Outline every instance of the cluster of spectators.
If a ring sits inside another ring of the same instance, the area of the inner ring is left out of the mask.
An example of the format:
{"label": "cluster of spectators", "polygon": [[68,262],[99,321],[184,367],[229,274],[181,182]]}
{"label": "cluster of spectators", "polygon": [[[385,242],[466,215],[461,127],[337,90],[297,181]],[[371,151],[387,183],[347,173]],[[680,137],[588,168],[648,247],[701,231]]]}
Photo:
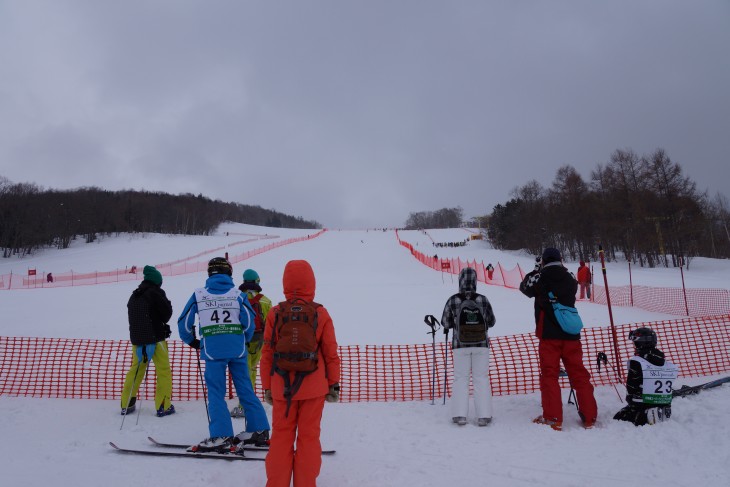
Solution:
{"label": "cluster of spectators", "polygon": [[461,247],[466,246],[469,240],[465,239],[464,241],[458,242],[433,242],[433,246],[436,247]]}

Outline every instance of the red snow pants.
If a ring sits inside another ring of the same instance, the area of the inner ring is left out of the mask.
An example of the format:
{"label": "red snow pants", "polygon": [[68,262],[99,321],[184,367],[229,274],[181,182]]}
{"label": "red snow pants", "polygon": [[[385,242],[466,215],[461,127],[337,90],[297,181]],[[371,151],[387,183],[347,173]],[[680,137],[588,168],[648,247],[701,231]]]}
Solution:
{"label": "red snow pants", "polygon": [[561,359],[569,378],[571,385],[575,391],[580,413],[586,421],[594,421],[597,417],[597,404],[593,393],[594,389],[590,381],[590,375],[583,363],[582,345],[580,340],[542,339],[539,344],[540,378],[540,385],[543,414],[544,418],[563,421],[562,397],[559,382],[560,363]]}
{"label": "red snow pants", "polygon": [[315,487],[321,466],[321,454],[322,450],[320,441],[321,419],[325,401],[325,396],[302,400],[292,400],[288,416],[285,416],[287,405],[285,400],[274,400],[272,419],[272,431],[269,451],[266,457],[267,487]]}

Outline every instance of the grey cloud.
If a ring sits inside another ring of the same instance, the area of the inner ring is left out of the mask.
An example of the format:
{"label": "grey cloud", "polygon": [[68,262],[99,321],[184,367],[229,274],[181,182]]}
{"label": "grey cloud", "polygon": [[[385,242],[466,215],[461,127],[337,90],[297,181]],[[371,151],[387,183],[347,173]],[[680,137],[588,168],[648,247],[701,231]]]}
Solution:
{"label": "grey cloud", "polygon": [[462,205],[467,216],[483,214],[509,197],[509,190],[534,178],[549,186],[559,165],[573,164],[585,178],[616,149],[629,147],[642,154],[662,146],[702,188],[729,194],[726,155],[729,151],[730,65],[724,61],[730,38],[730,6],[721,0],[704,2],[702,8],[679,1],[555,2],[318,1],[108,2],[7,2],[0,24],[0,60],[10,73],[0,79],[0,173],[15,181],[33,181],[48,187],[90,185],[80,171],[55,172],[45,167],[58,161],[69,167],[108,167],[96,175],[93,184],[111,189],[136,188],[195,193],[274,208],[335,227],[400,225],[411,212]]}

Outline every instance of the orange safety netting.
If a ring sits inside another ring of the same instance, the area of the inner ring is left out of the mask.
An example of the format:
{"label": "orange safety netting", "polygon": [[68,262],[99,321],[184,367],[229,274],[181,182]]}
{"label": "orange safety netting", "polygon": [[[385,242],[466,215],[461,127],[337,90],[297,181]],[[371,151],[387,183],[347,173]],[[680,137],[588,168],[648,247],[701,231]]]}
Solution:
{"label": "orange safety netting", "polygon": [[[85,273],[76,273],[72,271],[65,273],[53,273],[53,281],[48,280],[47,275],[24,276],[10,274],[0,275],[0,289],[31,289],[103,284],[126,281],[142,280],[142,266],[134,265],[123,269],[116,269],[109,271],[97,271]],[[206,250],[195,255],[174,261],[155,265],[163,276],[173,276],[206,271],[208,260],[194,260],[204,255],[216,252],[221,253],[227,248],[262,239],[279,238],[275,236],[262,236],[232,243],[225,247],[220,247]],[[316,238],[327,230],[321,230],[316,233],[310,235],[278,241],[259,248],[228,256],[228,260],[234,264],[263,253],[283,246]]]}
{"label": "orange safety netting", "polygon": [[[730,291],[726,289],[696,288],[675,288],[633,285],[629,286],[609,286],[611,304],[615,306],[637,307],[648,311],[687,316],[706,316],[730,313]],[[401,239],[395,231],[399,244],[409,250],[412,256],[425,265],[442,272],[458,275],[463,268],[470,267],[476,270],[478,280],[487,284],[502,286],[518,290],[525,273],[518,264],[511,270],[505,269],[498,261],[490,276],[484,262],[464,261],[459,258],[437,258],[418,251],[409,243]],[[593,284],[591,302],[602,304],[607,304],[605,287]]]}
{"label": "orange safety netting", "polygon": [[[131,363],[131,346],[128,341],[15,337],[0,337],[0,395],[64,398],[119,399],[125,375]],[[730,371],[730,315],[622,325],[616,327],[618,350],[613,349],[612,327],[588,328],[582,332],[585,364],[591,373],[593,385],[617,384],[633,351],[627,336],[629,331],[640,326],[650,326],[659,335],[659,346],[670,360],[679,366],[681,377],[715,375]],[[444,342],[434,344],[345,346],[339,348],[342,365],[341,384],[342,402],[393,401],[423,400],[443,396],[445,383],[449,395],[452,370],[452,355]],[[493,396],[529,393],[539,390],[538,342],[532,333],[491,338],[490,374]],[[173,400],[194,400],[204,398],[199,366],[204,369],[204,362],[198,362],[196,352],[178,341],[170,340],[169,350],[173,376]],[[154,393],[154,364],[140,390],[140,397],[152,400]],[[598,352],[604,352],[608,359],[607,363],[598,363]],[[570,387],[567,378],[562,378],[562,387]],[[261,395],[260,383],[256,384],[256,392]]]}

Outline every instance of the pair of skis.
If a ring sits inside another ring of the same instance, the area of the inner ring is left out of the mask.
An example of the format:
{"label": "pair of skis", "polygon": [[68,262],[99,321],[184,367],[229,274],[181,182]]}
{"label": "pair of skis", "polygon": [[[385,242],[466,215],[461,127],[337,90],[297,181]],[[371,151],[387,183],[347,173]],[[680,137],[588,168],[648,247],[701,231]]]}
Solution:
{"label": "pair of skis", "polygon": [[690,395],[699,393],[700,391],[720,386],[721,385],[730,382],[730,376],[721,378],[702,384],[695,386],[687,386],[685,385],[678,389],[673,391],[672,392],[673,397],[684,397]]}
{"label": "pair of skis", "polygon": [[[191,445],[159,442],[151,437],[147,438],[153,445],[163,449],[159,450],[146,450],[123,448],[118,446],[114,443],[110,441],[110,446],[120,453],[153,456],[184,457],[216,459],[232,461],[265,461],[265,458],[244,456],[242,453],[201,452],[173,451],[170,450],[186,450]],[[243,451],[260,451],[267,452],[269,447],[245,446]],[[336,450],[323,450],[322,455],[333,455]]]}

